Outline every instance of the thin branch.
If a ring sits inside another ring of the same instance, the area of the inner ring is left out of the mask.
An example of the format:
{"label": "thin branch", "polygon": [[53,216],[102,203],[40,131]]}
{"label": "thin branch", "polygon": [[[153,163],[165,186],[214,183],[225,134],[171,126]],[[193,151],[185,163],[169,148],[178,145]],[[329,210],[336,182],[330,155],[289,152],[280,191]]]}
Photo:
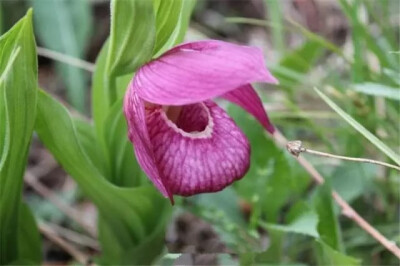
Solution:
{"label": "thin branch", "polygon": [[332,154],[318,151],[306,148],[302,146],[302,142],[298,140],[294,141],[291,141],[287,142],[286,147],[289,152],[293,155],[297,157],[301,153],[303,152],[320,156],[338,159],[357,162],[367,163],[374,164],[394,169],[400,171],[400,167],[398,166],[383,162],[366,158],[350,157]]}
{"label": "thin branch", "polygon": [[50,190],[39,182],[38,182],[36,177],[28,171],[26,171],[24,181],[31,187],[40,195],[45,198],[50,202],[60,209],[63,213],[74,221],[78,224],[92,236],[92,237],[97,238],[97,234],[93,227],[85,222],[81,217],[81,214],[72,208],[63,201],[58,197]]}
{"label": "thin branch", "polygon": [[39,228],[40,232],[50,240],[59,246],[71,255],[75,260],[84,265],[93,265],[90,258],[85,254],[78,250],[71,244],[67,242],[56,234],[52,229],[52,228],[44,223],[39,223]]}
{"label": "thin branch", "polygon": [[[365,231],[379,242],[387,249],[397,257],[400,259],[400,250],[397,246],[395,242],[389,240],[379,232],[359,215],[336,191],[332,190],[332,196],[335,200],[342,210],[342,214],[352,220],[360,226]],[[296,157],[296,159],[302,166],[312,177],[318,184],[324,183],[324,179],[318,172],[307,160],[300,156]],[[280,146],[284,148],[288,142],[284,136],[277,130],[276,130],[273,137],[276,142]]]}
{"label": "thin branch", "polygon": [[80,68],[89,72],[94,72],[95,68],[95,64],[70,56],[45,48],[41,47],[37,47],[37,51],[38,55],[48,58],[67,64]]}
{"label": "thin branch", "polygon": [[45,223],[54,230],[57,234],[66,239],[72,242],[81,246],[88,247],[89,247],[95,250],[100,250],[99,243],[95,240],[92,238],[87,236],[71,230],[54,223]]}

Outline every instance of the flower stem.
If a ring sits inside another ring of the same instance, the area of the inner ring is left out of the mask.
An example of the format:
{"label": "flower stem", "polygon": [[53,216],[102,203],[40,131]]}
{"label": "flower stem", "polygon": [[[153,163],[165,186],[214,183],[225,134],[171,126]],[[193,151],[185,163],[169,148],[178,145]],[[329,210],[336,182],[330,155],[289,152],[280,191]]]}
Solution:
{"label": "flower stem", "polygon": [[[343,216],[344,215],[356,223],[364,230],[384,246],[388,250],[393,254],[400,259],[400,249],[394,241],[390,241],[372,226],[357,213],[335,190],[332,190],[332,196],[341,208]],[[296,159],[318,184],[322,184],[324,181],[324,179],[312,165],[304,158],[300,156],[295,156]],[[273,134],[273,138],[279,146],[283,147],[287,146],[288,141],[286,139],[277,129]],[[297,151],[294,149],[295,153]]]}
{"label": "flower stem", "polygon": [[289,141],[286,145],[287,150],[292,154],[297,157],[301,152],[303,152],[320,156],[338,159],[357,162],[367,163],[374,164],[394,169],[398,171],[400,171],[400,167],[398,166],[383,162],[375,160],[365,158],[351,157],[344,156],[331,154],[310,149],[308,149],[302,146],[302,142],[297,140],[295,141]]}

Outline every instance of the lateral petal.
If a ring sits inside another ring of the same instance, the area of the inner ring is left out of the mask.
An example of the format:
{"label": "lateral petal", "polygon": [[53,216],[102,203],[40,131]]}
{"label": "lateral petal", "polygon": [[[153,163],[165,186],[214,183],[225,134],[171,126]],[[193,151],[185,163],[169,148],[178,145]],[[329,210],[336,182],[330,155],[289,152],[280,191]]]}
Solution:
{"label": "lateral petal", "polygon": [[233,44],[221,41],[212,40],[210,41],[201,41],[188,43],[180,45],[168,51],[159,58],[152,61],[143,66],[138,70],[133,82],[138,89],[137,93],[142,99],[156,104],[167,105],[184,105],[202,101],[216,97],[235,89],[243,85],[255,82],[260,82],[277,83],[277,81],[267,69],[262,52],[258,48]]}
{"label": "lateral petal", "polygon": [[274,133],[275,129],[273,125],[270,121],[266,112],[263,106],[262,102],[257,93],[251,85],[247,84],[236,89],[228,92],[222,95],[221,97],[241,107],[249,113],[253,115],[270,134]]}

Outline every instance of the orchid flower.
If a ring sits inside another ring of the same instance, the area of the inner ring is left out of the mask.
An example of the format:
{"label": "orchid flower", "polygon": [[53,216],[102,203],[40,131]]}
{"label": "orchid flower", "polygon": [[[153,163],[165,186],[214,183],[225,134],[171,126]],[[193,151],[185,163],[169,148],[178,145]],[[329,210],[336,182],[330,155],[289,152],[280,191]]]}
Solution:
{"label": "orchid flower", "polygon": [[148,177],[162,194],[173,202],[173,195],[188,196],[205,192],[215,192],[221,190],[233,182],[243,177],[249,168],[250,156],[250,146],[246,136],[222,108],[211,100],[216,97],[220,97],[236,104],[255,117],[269,133],[273,134],[274,128],[270,122],[260,99],[250,83],[257,82],[278,83],[266,68],[262,52],[258,48],[233,44],[221,41],[212,40],[186,43],[175,47],[139,68],[129,85],[124,101],[124,112],[128,123],[129,139],[133,144],[136,157],[139,164]]}

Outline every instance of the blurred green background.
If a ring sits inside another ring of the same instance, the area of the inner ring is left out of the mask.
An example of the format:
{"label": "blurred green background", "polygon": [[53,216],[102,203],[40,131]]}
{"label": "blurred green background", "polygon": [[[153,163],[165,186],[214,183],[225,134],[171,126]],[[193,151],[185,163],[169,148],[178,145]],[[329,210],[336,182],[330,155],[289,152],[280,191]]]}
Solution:
{"label": "blurred green background", "polygon": [[[390,162],[383,149],[378,149],[379,144],[366,138],[334,110],[327,105],[314,89],[316,87],[395,152],[400,152],[400,72],[400,0],[333,1],[321,0],[212,0],[199,0],[196,4],[185,40],[218,39],[258,46],[264,51],[268,66],[280,82],[279,86],[257,85],[269,115],[274,124],[291,140],[299,139],[309,148],[341,155],[370,158]],[[358,213],[391,240],[400,243],[399,218],[400,181],[398,172],[369,164],[361,164],[305,155],[327,180],[326,185],[318,187],[288,153],[275,145],[256,121],[236,107],[222,103],[249,138],[253,147],[251,168],[244,178],[222,192],[178,199],[166,235],[166,253],[187,253],[191,255],[174,257],[169,254],[160,259],[159,264],[179,263],[200,265],[222,264],[270,264],[313,265],[317,264],[346,265],[362,263],[368,265],[398,265],[398,260],[352,221],[342,215],[330,196],[330,187],[334,188]],[[0,32],[4,33],[32,6],[34,10],[34,24],[39,56],[39,85],[87,117],[91,118],[90,95],[92,65],[109,33],[110,13],[108,1],[50,0],[4,1],[0,2]],[[90,254],[96,254],[98,249],[96,240],[86,238],[79,225],[49,199],[52,193],[95,228],[97,211],[35,137],[29,157],[28,173],[36,177],[34,182],[28,181],[24,191],[24,197],[37,218],[57,228],[69,228],[65,237]],[[44,244],[45,261],[49,263],[65,263],[71,259],[67,253],[47,240]]]}

